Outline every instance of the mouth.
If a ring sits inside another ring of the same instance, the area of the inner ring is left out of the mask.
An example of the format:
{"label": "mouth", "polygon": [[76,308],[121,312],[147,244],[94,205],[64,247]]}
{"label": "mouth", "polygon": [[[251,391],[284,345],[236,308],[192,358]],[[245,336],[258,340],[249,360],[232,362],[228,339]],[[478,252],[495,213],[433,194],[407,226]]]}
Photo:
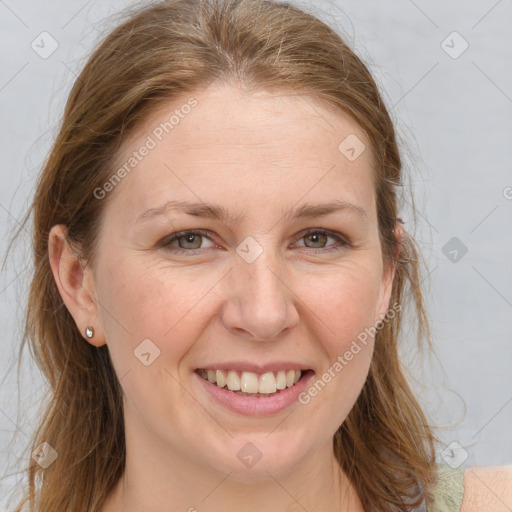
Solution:
{"label": "mouth", "polygon": [[220,388],[241,396],[248,397],[269,398],[277,395],[288,389],[296,386],[296,385],[314,372],[311,370],[302,370],[296,369],[280,370],[272,372],[258,373],[245,371],[197,368],[195,371],[201,378]]}

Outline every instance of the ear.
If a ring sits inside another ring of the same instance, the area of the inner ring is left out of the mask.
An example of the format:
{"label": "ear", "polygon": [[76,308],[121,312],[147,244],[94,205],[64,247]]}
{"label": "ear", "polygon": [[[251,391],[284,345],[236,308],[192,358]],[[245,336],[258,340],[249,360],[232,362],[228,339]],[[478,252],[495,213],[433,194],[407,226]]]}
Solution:
{"label": "ear", "polygon": [[[98,302],[96,298],[93,275],[91,269],[83,261],[77,252],[70,244],[67,237],[67,227],[60,224],[52,227],[49,234],[48,247],[50,265],[60,296],[74,320],[80,332],[86,341],[95,346],[100,346],[106,344],[100,318]],[[94,329],[94,336],[90,339],[85,336],[85,328],[91,325]]]}
{"label": "ear", "polygon": [[401,245],[404,237],[403,225],[399,220],[393,230],[393,234],[396,241],[393,261],[387,262],[383,270],[383,273],[381,285],[381,291],[378,306],[376,322],[382,320],[386,315],[389,309],[394,280],[396,269],[396,261],[399,257]]}

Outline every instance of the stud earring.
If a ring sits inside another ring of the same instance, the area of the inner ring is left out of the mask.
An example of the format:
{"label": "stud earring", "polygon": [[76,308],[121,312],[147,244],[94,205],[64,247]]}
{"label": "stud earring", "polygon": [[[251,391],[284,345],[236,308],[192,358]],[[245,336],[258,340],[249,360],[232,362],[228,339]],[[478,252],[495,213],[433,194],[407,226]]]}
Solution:
{"label": "stud earring", "polygon": [[86,337],[90,339],[93,338],[94,334],[94,328],[91,326],[87,326],[85,330],[85,333]]}

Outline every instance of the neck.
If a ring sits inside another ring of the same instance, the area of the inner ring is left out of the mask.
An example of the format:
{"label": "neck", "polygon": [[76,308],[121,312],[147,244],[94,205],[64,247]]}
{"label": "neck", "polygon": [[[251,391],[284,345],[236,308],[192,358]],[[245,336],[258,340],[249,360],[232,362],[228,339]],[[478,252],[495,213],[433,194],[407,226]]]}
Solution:
{"label": "neck", "polygon": [[277,512],[301,512],[308,510],[364,512],[363,506],[354,487],[335,459],[331,446],[325,446],[307,458],[300,464],[286,472],[278,475],[268,472],[249,482],[237,478],[234,473],[222,474],[209,467],[181,458],[177,453],[163,455],[162,451],[150,453],[136,444],[131,447],[127,442],[127,455],[125,472],[105,502],[100,512],[132,512],[144,510],[180,510],[192,512],[206,509],[210,512],[224,512],[227,504],[233,510],[269,510]]}

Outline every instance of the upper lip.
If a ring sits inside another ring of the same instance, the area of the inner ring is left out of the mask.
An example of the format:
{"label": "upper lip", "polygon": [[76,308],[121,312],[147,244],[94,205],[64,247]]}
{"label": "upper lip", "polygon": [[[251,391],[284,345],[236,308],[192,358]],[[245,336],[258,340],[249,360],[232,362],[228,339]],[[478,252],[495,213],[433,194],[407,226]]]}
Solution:
{"label": "upper lip", "polygon": [[276,372],[280,370],[299,370],[304,371],[312,369],[308,366],[300,363],[287,361],[277,362],[273,362],[262,364],[255,363],[254,361],[231,361],[233,362],[211,363],[199,366],[195,369],[216,370],[223,370],[227,371],[232,370],[243,372],[251,372],[261,374],[269,372]]}

